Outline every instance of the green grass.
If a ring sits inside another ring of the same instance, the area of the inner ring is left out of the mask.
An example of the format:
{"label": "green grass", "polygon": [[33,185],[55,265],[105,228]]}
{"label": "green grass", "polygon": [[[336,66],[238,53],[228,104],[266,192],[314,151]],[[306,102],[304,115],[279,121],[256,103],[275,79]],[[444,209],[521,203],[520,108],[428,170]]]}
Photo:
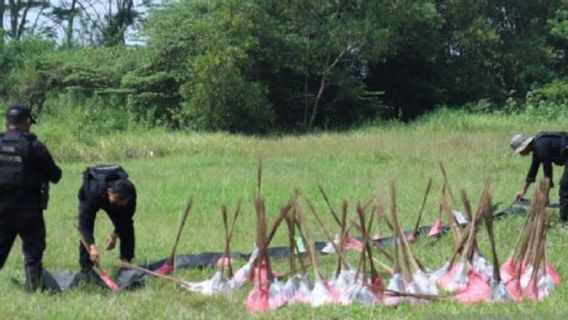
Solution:
{"label": "green grass", "polygon": [[[566,119],[526,121],[524,117],[480,116],[442,112],[413,125],[387,124],[348,132],[262,138],[200,133],[168,133],[157,129],[147,132],[119,133],[90,138],[88,144],[61,131],[53,132],[54,123],[44,123],[35,130],[63,163],[64,176],[61,183],[52,187],[52,199],[45,215],[48,234],[44,265],[53,272],[69,269],[77,271],[78,240],[73,225],[76,218],[78,202],[76,196],[84,166],[96,163],[119,161],[129,172],[138,189],[139,201],[135,222],[137,241],[136,261],[140,263],[164,258],[170,251],[178,218],[190,194],[194,196],[195,203],[177,252],[184,253],[223,250],[223,237],[220,205],[226,202],[232,209],[239,198],[246,204],[236,227],[233,249],[249,253],[254,239],[254,215],[251,205],[255,187],[257,158],[262,157],[264,167],[263,188],[270,218],[274,216],[296,187],[323,212],[327,212],[316,187],[321,183],[337,208],[342,199],[349,201],[350,209],[376,192],[386,201],[388,181],[396,180],[399,210],[404,225],[408,228],[414,223],[429,175],[434,177],[433,192],[428,203],[423,223],[431,224],[436,217],[438,196],[442,180],[438,167],[438,160],[444,161],[455,194],[463,187],[475,204],[487,176],[492,180],[494,202],[502,202],[501,209],[509,204],[515,192],[521,186],[530,160],[512,156],[508,144],[513,133],[520,131],[530,133],[561,128]],[[21,243],[17,242],[5,267],[0,273],[0,318],[97,319],[149,318],[153,319],[220,318],[248,318],[244,302],[249,286],[230,296],[208,297],[188,293],[159,279],[149,279],[143,289],[110,296],[96,289],[70,291],[60,295],[26,294],[10,282],[11,278],[23,279]],[[301,318],[405,318],[409,319],[456,315],[474,317],[506,315],[512,317],[568,314],[568,291],[564,282],[551,297],[540,303],[461,305],[449,302],[432,303],[419,307],[405,305],[398,307],[329,306],[315,309],[299,305],[289,306],[254,318],[280,319]],[[426,239],[415,244],[415,252],[430,268],[438,268],[451,254],[451,238],[447,237],[434,246]],[[496,234],[501,260],[507,256],[522,226],[520,217],[496,221]],[[549,234],[550,258],[564,277],[568,256],[563,245],[568,234],[554,225]],[[178,271],[175,275],[188,280],[200,280],[212,276],[214,269]],[[96,239],[101,243],[113,227],[102,212],[97,220]],[[117,252],[103,252],[102,266],[112,269],[118,256]],[[273,245],[286,245],[285,227],[274,239]],[[309,222],[315,238],[324,239],[324,235],[310,218]],[[487,238],[482,231],[480,237],[482,252],[489,256]],[[334,257],[320,257],[325,269],[332,270]],[[276,264],[276,269],[285,272],[287,264],[283,261]],[[329,228],[336,227],[327,213],[325,217]],[[553,202],[557,199],[556,188],[553,192]],[[556,167],[556,178],[561,174]]]}

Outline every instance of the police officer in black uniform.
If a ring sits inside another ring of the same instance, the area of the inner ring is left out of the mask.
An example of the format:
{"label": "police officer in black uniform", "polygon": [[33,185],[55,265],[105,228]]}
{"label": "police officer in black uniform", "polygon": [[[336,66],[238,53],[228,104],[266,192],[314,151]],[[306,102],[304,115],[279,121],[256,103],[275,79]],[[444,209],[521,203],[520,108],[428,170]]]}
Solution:
{"label": "police officer in black uniform", "polygon": [[519,154],[522,156],[526,156],[532,153],[532,161],[523,186],[516,194],[517,199],[523,197],[526,193],[530,185],[534,182],[540,166],[542,165],[544,177],[549,181],[550,187],[554,187],[553,178],[553,164],[560,166],[564,166],[564,171],[559,184],[560,220],[565,223],[568,222],[568,150],[566,149],[568,142],[568,133],[564,132],[541,132],[534,136],[526,136],[519,134],[512,137],[511,146],[515,154]]}
{"label": "police officer in black uniform", "polygon": [[81,243],[79,260],[82,272],[92,276],[92,266],[99,260],[100,256],[93,234],[96,215],[99,210],[105,211],[114,225],[114,230],[105,241],[105,248],[112,251],[115,247],[118,238],[120,242],[120,259],[129,262],[134,258],[135,240],[133,218],[136,208],[136,190],[132,182],[128,179],[128,175],[120,166],[112,165],[100,165],[87,168],[83,174],[83,183],[78,193],[79,201],[79,230],[88,248],[88,252]]}
{"label": "police officer in black uniform", "polygon": [[58,183],[63,173],[55,163],[47,148],[30,131],[31,126],[34,122],[29,108],[24,105],[14,105],[8,109],[5,116],[6,132],[0,135],[0,268],[1,270],[8,256],[17,235],[22,239],[25,261],[26,287],[29,291],[34,291],[42,286],[42,257],[46,246],[45,239],[46,235],[43,211],[47,207],[49,182]]}

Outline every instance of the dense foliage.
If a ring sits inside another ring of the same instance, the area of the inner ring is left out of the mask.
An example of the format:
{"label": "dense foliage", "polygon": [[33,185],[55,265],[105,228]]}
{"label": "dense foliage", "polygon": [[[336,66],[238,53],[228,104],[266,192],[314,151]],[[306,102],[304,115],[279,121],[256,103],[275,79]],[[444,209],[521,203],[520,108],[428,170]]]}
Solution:
{"label": "dense foliage", "polygon": [[[137,15],[131,1],[116,1],[123,10],[107,17],[95,42],[80,38],[87,32],[66,33],[65,41],[56,41],[44,34],[22,29],[20,38],[10,29],[0,29],[5,35],[0,43],[0,102],[29,101],[40,115],[80,110],[78,121],[92,121],[104,113],[111,114],[116,128],[128,126],[131,121],[170,127],[255,133],[282,130],[346,127],[381,118],[411,119],[440,105],[468,107],[472,110],[518,112],[529,110],[551,114],[568,106],[568,0],[482,0],[418,0],[398,1],[332,0],[328,1],[226,0],[182,0],[163,3],[149,11],[140,33],[146,40],[142,46],[124,45],[125,26],[135,24]],[[76,15],[67,9],[59,12],[63,21]]]}

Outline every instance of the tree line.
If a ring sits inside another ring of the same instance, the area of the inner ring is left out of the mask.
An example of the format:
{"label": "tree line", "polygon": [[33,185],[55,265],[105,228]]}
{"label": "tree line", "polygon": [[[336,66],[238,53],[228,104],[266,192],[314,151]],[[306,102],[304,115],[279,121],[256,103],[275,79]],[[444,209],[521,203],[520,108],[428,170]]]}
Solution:
{"label": "tree line", "polygon": [[[0,101],[28,101],[39,113],[66,105],[80,105],[93,110],[122,110],[138,120],[169,127],[244,132],[265,132],[275,130],[304,130],[347,127],[378,119],[412,119],[441,105],[469,108],[479,112],[490,111],[519,112],[524,108],[542,108],[548,112],[568,107],[567,55],[568,43],[568,0],[326,0],[313,1],[293,0],[188,0],[135,3],[131,0],[62,0],[55,5],[45,0],[0,0],[0,69]],[[128,43],[125,35],[131,29],[142,41],[136,44]],[[44,17],[32,19],[30,12]]]}

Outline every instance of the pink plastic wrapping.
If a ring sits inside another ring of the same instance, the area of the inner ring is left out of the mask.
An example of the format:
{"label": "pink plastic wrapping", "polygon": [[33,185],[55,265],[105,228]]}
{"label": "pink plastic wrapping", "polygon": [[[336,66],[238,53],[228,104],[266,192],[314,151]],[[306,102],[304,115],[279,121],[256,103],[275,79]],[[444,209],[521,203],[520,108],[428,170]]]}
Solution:
{"label": "pink plastic wrapping", "polygon": [[546,273],[550,278],[553,284],[555,285],[559,285],[561,282],[561,278],[560,276],[554,267],[551,263],[546,263]]}
{"label": "pink plastic wrapping", "polygon": [[415,234],[413,233],[411,233],[406,236],[408,242],[412,243],[416,242],[417,238]]}
{"label": "pink plastic wrapping", "polygon": [[[447,290],[450,286],[453,278],[458,270],[458,264],[453,264],[450,269],[449,264],[447,264],[443,267],[445,267],[445,271],[435,280],[437,285],[441,288]],[[463,266],[464,262],[460,264]],[[444,269],[442,269],[438,271],[442,271]]]}
{"label": "pink plastic wrapping", "polygon": [[382,280],[378,275],[376,278],[372,280],[369,286],[370,291],[372,292],[377,300],[377,303],[382,303],[382,302],[384,298],[384,284]]}
{"label": "pink plastic wrapping", "polygon": [[505,285],[507,291],[514,301],[519,301],[523,300],[523,294],[520,286],[520,282],[516,278],[512,278],[514,279],[509,280]]}
{"label": "pink plastic wrapping", "polygon": [[539,294],[536,281],[533,279],[529,279],[527,285],[523,288],[522,289],[523,296],[531,300],[541,300],[541,298]]}
{"label": "pink plastic wrapping", "polygon": [[463,303],[470,304],[484,302],[489,301],[491,294],[491,289],[489,285],[485,282],[477,272],[471,271],[467,278],[468,278],[466,287],[461,290],[458,290],[458,293],[455,297],[455,299]]}
{"label": "pink plastic wrapping", "polygon": [[269,300],[269,290],[266,288],[255,284],[252,290],[249,294],[246,301],[246,305],[248,312],[254,313],[265,312],[270,309]]}
{"label": "pink plastic wrapping", "polygon": [[442,223],[440,218],[438,218],[431,227],[429,231],[428,236],[433,237],[441,235],[443,229],[442,227]]}
{"label": "pink plastic wrapping", "polygon": [[487,260],[476,251],[474,252],[473,261],[473,269],[485,282],[490,283],[493,277],[493,266],[487,262]]}
{"label": "pink plastic wrapping", "polygon": [[119,287],[109,275],[104,272],[101,271],[100,273],[100,277],[103,283],[110,289],[114,292],[118,291],[121,289]]}
{"label": "pink plastic wrapping", "polygon": [[222,257],[217,260],[216,265],[219,268],[224,267],[228,267],[228,266],[233,264],[234,262],[234,260],[232,258],[228,257]]}
{"label": "pink plastic wrapping", "polygon": [[509,282],[511,279],[515,277],[516,269],[516,262],[511,255],[503,264],[500,268],[501,278],[502,276],[502,281],[505,283]]}
{"label": "pink plastic wrapping", "polygon": [[275,309],[279,308],[283,306],[287,303],[288,300],[286,295],[284,291],[284,286],[281,282],[276,279],[271,283],[271,284],[269,288],[269,305],[270,309]]}
{"label": "pink plastic wrapping", "polygon": [[376,241],[381,239],[382,237],[382,235],[378,230],[376,234],[375,232],[375,235],[372,236],[372,240]]}
{"label": "pink plastic wrapping", "polygon": [[154,271],[156,273],[163,275],[167,275],[173,272],[175,269],[174,265],[167,262],[164,262],[159,268]]}
{"label": "pink plastic wrapping", "polygon": [[241,287],[251,279],[251,275],[252,269],[257,257],[258,257],[258,250],[256,247],[255,249],[249,258],[248,262],[242,267],[237,270],[234,275],[234,280],[236,287]]}
{"label": "pink plastic wrapping", "polygon": [[347,236],[345,240],[345,248],[348,249],[354,250],[359,252],[362,251],[362,250],[364,246],[362,242],[362,241],[359,240],[351,236]]}

